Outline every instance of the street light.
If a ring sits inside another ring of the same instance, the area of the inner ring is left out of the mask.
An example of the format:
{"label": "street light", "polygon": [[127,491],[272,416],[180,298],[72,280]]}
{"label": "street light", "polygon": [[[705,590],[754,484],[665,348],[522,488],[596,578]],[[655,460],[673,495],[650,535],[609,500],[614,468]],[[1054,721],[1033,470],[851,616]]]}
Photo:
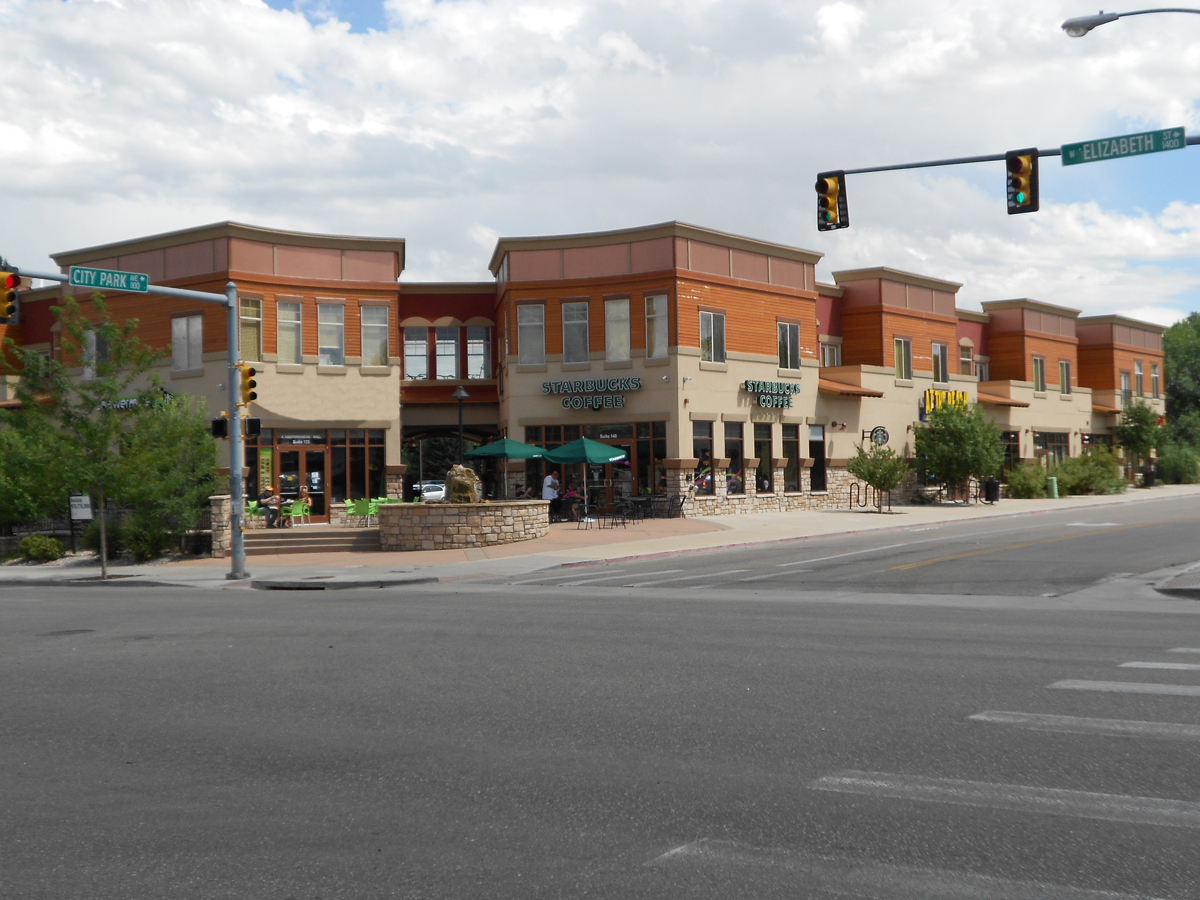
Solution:
{"label": "street light", "polygon": [[458,463],[461,467],[464,462],[463,412],[463,401],[469,397],[468,392],[459,384],[451,396],[458,401]]}
{"label": "street light", "polygon": [[1061,27],[1071,37],[1081,37],[1100,25],[1125,17],[1136,15],[1171,12],[1200,14],[1200,9],[1174,8],[1159,8],[1123,13],[1105,13],[1101,11],[1098,15],[1076,17],[1066,20]]}

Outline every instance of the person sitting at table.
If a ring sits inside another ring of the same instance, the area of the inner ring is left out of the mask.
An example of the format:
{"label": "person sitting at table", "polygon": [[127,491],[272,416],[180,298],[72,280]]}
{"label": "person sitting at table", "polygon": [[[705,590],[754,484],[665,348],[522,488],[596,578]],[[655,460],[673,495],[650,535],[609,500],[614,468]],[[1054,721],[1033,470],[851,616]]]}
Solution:
{"label": "person sitting at table", "polygon": [[277,520],[279,519],[279,508],[281,501],[280,496],[267,487],[262,492],[259,497],[259,503],[264,512],[267,528],[271,528],[276,527]]}
{"label": "person sitting at table", "polygon": [[526,486],[523,491],[519,492],[517,495],[517,499],[536,499],[536,496],[532,487],[533,486]]}

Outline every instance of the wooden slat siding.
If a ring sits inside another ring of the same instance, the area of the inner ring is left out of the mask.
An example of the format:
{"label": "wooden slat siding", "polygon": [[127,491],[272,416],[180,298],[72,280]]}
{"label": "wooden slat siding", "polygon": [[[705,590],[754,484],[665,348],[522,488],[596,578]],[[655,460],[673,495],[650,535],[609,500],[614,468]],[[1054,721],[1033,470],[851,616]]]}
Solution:
{"label": "wooden slat siding", "polygon": [[262,340],[263,354],[276,354],[278,350],[278,334],[277,301],[274,294],[264,295],[262,314]]}
{"label": "wooden slat siding", "polygon": [[[203,314],[203,352],[223,352],[226,348],[226,307],[196,301],[149,295],[116,295],[110,299],[106,297],[105,302],[112,321],[120,327],[131,319],[138,319],[137,337],[145,344],[154,349],[169,350],[171,346],[171,318],[182,313]],[[79,301],[79,307],[85,318],[92,322],[99,322],[100,315],[93,301],[89,298]]]}
{"label": "wooden slat siding", "polygon": [[1078,381],[1080,385],[1098,391],[1120,389],[1113,348],[1108,345],[1085,345],[1078,348],[1079,371]]}
{"label": "wooden slat siding", "polygon": [[357,300],[347,299],[345,307],[344,320],[345,326],[345,357],[361,357],[362,353],[361,336],[361,319],[360,308]]}
{"label": "wooden slat siding", "polygon": [[1046,384],[1058,386],[1058,362],[1064,359],[1072,362],[1072,384],[1078,386],[1085,383],[1081,380],[1078,341],[1073,338],[1054,338],[1039,332],[1014,331],[1016,332],[994,333],[989,337],[990,375],[994,380],[1033,381],[1033,356],[1040,356],[1046,359]]}
{"label": "wooden slat siding", "polygon": [[1078,386],[1077,363],[1077,339],[1064,337],[1054,338],[1041,333],[1031,333],[1025,335],[1025,348],[1028,370],[1032,380],[1032,359],[1036,356],[1044,357],[1046,364],[1046,379],[1048,387],[1053,385],[1056,390],[1060,389],[1058,366],[1059,360],[1068,360],[1071,364],[1071,373],[1072,385]]}
{"label": "wooden slat siding", "polygon": [[801,326],[801,356],[817,358],[816,299],[773,292],[681,279],[678,288],[679,345],[699,348],[699,313],[701,308],[724,309],[726,316],[725,328],[726,352],[732,352],[776,356],[778,352],[777,320],[781,318],[799,322]]}
{"label": "wooden slat siding", "polygon": [[1031,363],[1028,368],[1024,346],[1024,335],[1020,332],[1007,332],[1005,333],[992,333],[989,338],[989,375],[994,380],[1032,381]]}
{"label": "wooden slat siding", "polygon": [[318,338],[317,305],[316,298],[311,295],[302,295],[301,305],[302,335],[302,355],[309,356],[314,356],[318,354]]}
{"label": "wooden slat siding", "polygon": [[[912,339],[912,371],[932,371],[932,342],[946,343],[952,349],[957,346],[957,320],[951,317],[914,310],[900,311],[893,307],[882,307],[882,343],[884,366],[895,367],[895,352],[894,341],[897,336],[908,337]],[[956,351],[951,349],[951,364]]]}
{"label": "wooden slat siding", "polygon": [[886,357],[883,342],[883,321],[878,307],[852,307],[841,310],[841,328],[843,340],[842,351],[842,365],[855,365],[890,366],[894,365],[894,355],[893,348],[888,348]]}

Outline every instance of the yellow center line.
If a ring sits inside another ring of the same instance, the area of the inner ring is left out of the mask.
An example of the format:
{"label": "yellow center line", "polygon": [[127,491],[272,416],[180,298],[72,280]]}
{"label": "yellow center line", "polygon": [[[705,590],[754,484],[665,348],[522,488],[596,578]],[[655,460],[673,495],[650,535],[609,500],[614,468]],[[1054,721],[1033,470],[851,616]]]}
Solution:
{"label": "yellow center line", "polygon": [[1008,550],[1024,548],[1041,544],[1094,536],[1122,531],[1197,520],[1199,515],[1151,522],[1107,528],[1102,531],[1090,531],[983,549],[891,567],[888,571],[897,571],[908,570],[933,564],[951,561]]}

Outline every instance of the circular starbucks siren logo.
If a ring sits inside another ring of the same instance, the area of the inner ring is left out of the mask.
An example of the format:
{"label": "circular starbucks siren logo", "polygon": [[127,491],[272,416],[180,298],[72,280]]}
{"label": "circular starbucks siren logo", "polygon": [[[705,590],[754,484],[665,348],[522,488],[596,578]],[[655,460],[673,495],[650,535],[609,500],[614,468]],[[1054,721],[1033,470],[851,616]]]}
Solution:
{"label": "circular starbucks siren logo", "polygon": [[870,436],[873,443],[880,446],[887,444],[889,440],[889,436],[888,432],[884,426],[876,426],[871,431]]}

